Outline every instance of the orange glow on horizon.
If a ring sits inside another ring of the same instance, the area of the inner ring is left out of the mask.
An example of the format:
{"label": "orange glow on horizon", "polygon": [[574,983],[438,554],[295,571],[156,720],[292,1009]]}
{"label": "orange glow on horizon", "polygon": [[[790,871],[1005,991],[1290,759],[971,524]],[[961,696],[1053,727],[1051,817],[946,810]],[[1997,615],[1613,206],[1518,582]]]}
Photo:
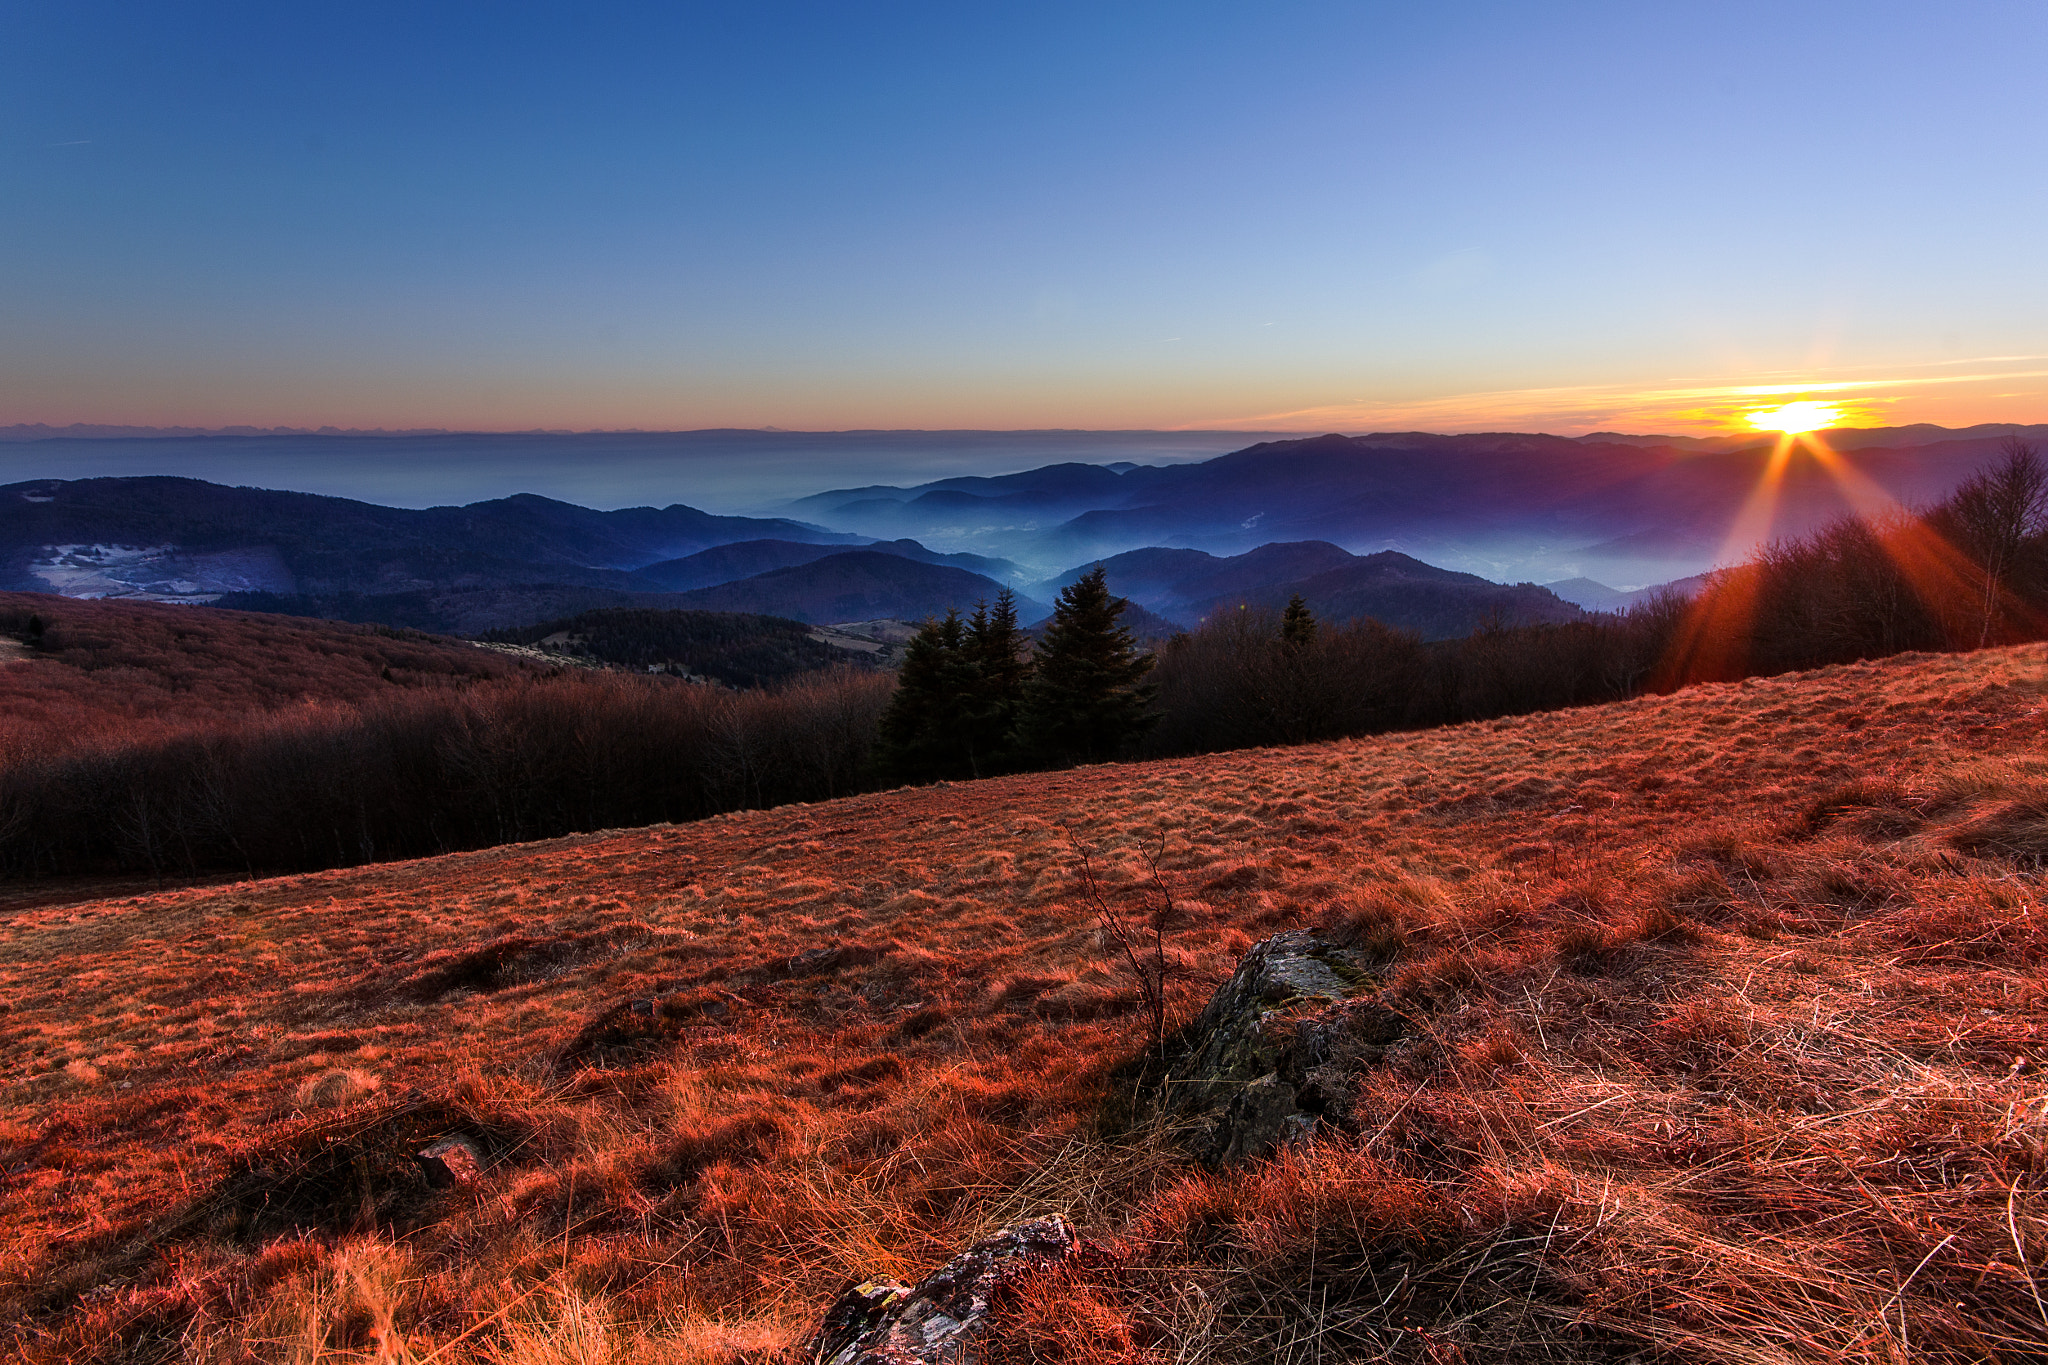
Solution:
{"label": "orange glow on horizon", "polygon": [[1723,437],[1821,429],[1895,426],[1922,423],[1960,427],[1989,422],[2038,423],[2048,401],[2048,370],[2037,367],[2048,355],[1999,355],[1963,360],[1807,367],[1721,375],[1677,376],[1644,384],[1590,383],[1509,389],[1449,389],[1433,394],[1393,394],[1303,406],[1206,411],[1174,423],[1176,429],[1326,432],[1545,432],[1573,436],[1602,432]]}

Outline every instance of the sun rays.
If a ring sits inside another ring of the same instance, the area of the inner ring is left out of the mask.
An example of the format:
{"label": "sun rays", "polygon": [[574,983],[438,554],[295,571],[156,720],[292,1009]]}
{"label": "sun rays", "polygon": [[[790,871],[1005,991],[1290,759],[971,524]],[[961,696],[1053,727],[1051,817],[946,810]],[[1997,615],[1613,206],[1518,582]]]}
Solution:
{"label": "sun rays", "polygon": [[1754,624],[1764,591],[1762,564],[1754,557],[1771,543],[1785,483],[1797,460],[1803,456],[1831,480],[1847,506],[1849,516],[1866,528],[1883,556],[1914,597],[1931,609],[1973,592],[1969,558],[1946,540],[1923,516],[1915,516],[1827,443],[1820,430],[1838,420],[1841,411],[1827,404],[1801,400],[1745,414],[1752,427],[1780,433],[1755,482],[1733,520],[1715,561],[1723,567],[1714,584],[1694,601],[1664,663],[1667,676],[1703,679],[1745,676],[1748,670],[1744,642]]}

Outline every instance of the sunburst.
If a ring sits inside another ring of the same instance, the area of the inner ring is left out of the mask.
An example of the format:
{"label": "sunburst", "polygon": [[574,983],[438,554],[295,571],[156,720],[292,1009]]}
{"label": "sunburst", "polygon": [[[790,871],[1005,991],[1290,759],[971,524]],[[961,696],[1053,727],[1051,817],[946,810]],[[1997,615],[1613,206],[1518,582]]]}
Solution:
{"label": "sunburst", "polygon": [[1783,404],[1775,408],[1754,410],[1746,414],[1746,420],[1756,429],[1782,432],[1789,436],[1796,436],[1838,425],[1844,415],[1841,407],[1816,401],[1801,400]]}

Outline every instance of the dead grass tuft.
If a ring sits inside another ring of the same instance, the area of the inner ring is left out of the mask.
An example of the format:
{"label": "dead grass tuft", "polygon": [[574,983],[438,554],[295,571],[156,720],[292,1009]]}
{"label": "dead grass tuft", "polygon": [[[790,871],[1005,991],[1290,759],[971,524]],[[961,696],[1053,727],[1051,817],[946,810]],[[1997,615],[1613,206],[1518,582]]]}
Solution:
{"label": "dead grass tuft", "polygon": [[377,1077],[359,1068],[337,1068],[309,1078],[298,1087],[295,1097],[299,1106],[306,1110],[341,1108],[369,1099],[382,1087]]}

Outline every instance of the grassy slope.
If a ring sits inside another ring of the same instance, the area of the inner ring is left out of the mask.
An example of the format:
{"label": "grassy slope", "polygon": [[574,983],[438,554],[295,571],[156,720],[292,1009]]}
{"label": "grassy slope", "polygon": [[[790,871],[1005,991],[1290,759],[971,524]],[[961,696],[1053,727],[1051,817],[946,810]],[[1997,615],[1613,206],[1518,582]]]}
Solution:
{"label": "grassy slope", "polygon": [[[2047,1060],[2048,648],[1953,657],[1915,657],[1437,732],[934,788],[372,868],[0,914],[0,1031],[10,1063],[0,1135],[0,1302],[29,1358],[576,1360],[637,1341],[632,1360],[711,1360],[791,1339],[851,1277],[921,1271],[994,1222],[1058,1207],[1078,1219],[1095,1247],[1081,1267],[1033,1282],[1005,1312],[1016,1359],[1218,1358],[1615,1359],[1643,1351],[1722,1361],[2018,1358],[2048,1336]],[[1074,845],[1137,905],[1147,841],[1165,836],[1164,866],[1186,912],[1177,1008],[1186,1018],[1254,940],[1281,927],[1363,921],[1406,940],[1385,989],[1427,1032],[1363,1094],[1368,1134],[1223,1177],[1188,1168],[1154,1134],[1101,1135],[1095,1116],[1139,1038],[1134,1002],[1076,892]],[[477,1186],[426,1193],[405,1156],[451,1127],[475,1134],[493,1165]],[[618,1007],[639,995],[672,1007],[652,1025]]]}
{"label": "grassy slope", "polygon": [[[199,607],[60,598],[49,594],[0,593],[0,683],[0,754],[10,741],[55,748],[95,735],[131,740],[146,722],[171,726],[217,724],[224,718],[324,703],[360,703],[414,688],[451,688],[546,670],[460,641],[385,628]],[[16,647],[30,619],[39,615],[48,624],[49,653]]]}

